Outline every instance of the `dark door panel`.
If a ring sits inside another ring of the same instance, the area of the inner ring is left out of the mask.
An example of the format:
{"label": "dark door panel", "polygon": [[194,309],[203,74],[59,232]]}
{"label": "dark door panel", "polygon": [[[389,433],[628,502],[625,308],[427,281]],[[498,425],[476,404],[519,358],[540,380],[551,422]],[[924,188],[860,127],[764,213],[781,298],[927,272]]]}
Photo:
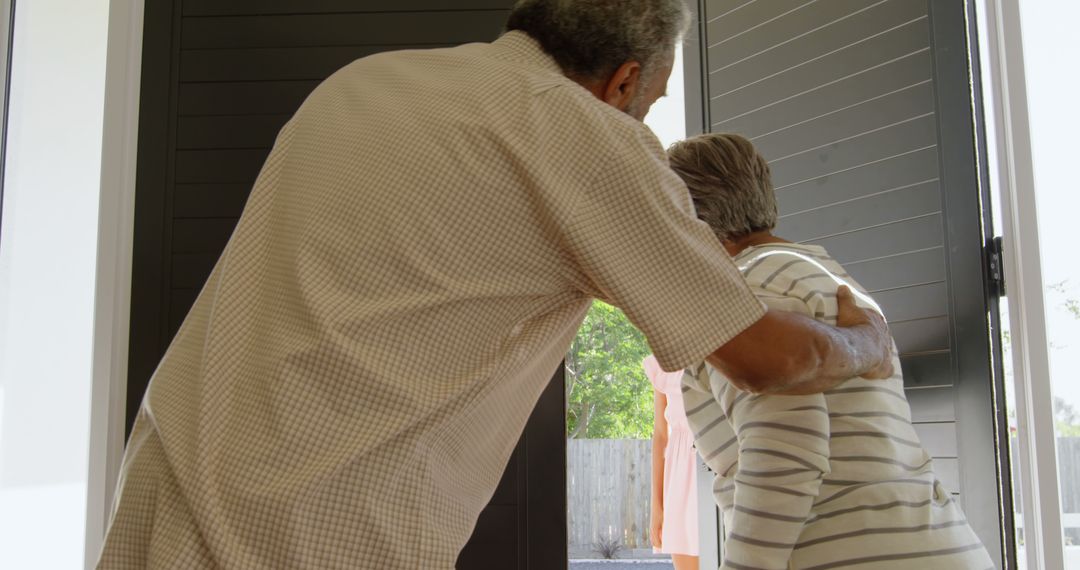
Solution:
{"label": "dark door panel", "polygon": [[[451,4],[432,0],[278,0],[175,0],[146,3],[139,141],[127,415],[130,425],[150,377],[201,288],[235,226],[252,185],[281,127],[320,81],[353,60],[386,50],[440,47],[467,42],[490,41],[499,34],[513,0],[470,0]],[[477,523],[473,537],[460,556],[459,569],[545,569],[566,567],[565,438],[562,371],[542,395],[497,490]]]}

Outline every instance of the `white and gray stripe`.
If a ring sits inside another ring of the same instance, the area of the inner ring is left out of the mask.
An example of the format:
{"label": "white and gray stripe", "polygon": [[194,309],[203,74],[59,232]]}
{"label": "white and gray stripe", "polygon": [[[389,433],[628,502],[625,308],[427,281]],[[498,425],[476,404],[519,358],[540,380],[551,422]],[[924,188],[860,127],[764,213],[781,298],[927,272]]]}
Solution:
{"label": "white and gray stripe", "polygon": [[[891,380],[871,382],[856,378],[822,394],[807,396],[751,396],[734,389],[717,370],[705,364],[690,368],[684,377],[684,395],[698,451],[717,476],[713,494],[723,511],[728,536],[722,570],[736,570],[864,568],[910,560],[924,570],[965,569],[980,570],[993,565],[958,507],[933,473],[933,465],[912,427],[898,362],[894,363],[898,372]],[[836,284],[849,283],[862,305],[879,309],[860,286],[818,246],[775,244],[746,250],[734,259],[758,298],[774,309],[797,311],[825,322],[836,322]]]}

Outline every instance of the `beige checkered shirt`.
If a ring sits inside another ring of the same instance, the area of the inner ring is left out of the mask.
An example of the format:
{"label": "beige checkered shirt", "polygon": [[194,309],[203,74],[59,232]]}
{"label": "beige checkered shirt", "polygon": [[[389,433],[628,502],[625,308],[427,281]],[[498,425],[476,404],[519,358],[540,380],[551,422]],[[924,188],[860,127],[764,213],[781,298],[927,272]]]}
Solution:
{"label": "beige checkered shirt", "polygon": [[151,382],[127,450],[118,500],[100,568],[450,568],[494,489],[536,400],[558,365],[594,296],[620,307],[647,336],[662,367],[672,371],[698,361],[764,313],[710,231],[695,219],[685,187],[667,167],[661,146],[646,127],[603,103],[566,78],[530,37],[512,32],[492,44],[381,54],[353,62],[318,87],[281,133],[255,185],[237,229]]}

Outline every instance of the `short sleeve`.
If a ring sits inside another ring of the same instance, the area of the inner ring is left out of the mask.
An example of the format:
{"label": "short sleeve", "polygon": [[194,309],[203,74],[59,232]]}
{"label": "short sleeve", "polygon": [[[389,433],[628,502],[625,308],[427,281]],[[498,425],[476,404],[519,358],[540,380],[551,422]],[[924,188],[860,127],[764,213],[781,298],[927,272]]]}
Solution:
{"label": "short sleeve", "polygon": [[664,373],[654,355],[650,354],[644,358],[642,364],[644,372],[655,390],[663,391],[663,387],[657,383],[662,379]]}
{"label": "short sleeve", "polygon": [[569,252],[582,275],[584,292],[622,309],[632,323],[644,333],[663,370],[675,371],[696,363],[762,317],[765,310],[751,292],[719,240],[706,225],[697,219],[685,184],[669,169],[666,158],[654,136],[641,126],[637,135],[627,137],[610,162],[599,167],[591,185],[577,198],[572,220],[565,229]]}

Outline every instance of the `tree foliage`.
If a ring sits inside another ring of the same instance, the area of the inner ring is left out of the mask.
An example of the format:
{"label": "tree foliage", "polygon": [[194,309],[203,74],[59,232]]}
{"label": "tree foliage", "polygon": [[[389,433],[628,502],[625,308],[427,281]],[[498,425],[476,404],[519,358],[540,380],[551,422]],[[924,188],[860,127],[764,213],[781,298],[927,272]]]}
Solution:
{"label": "tree foliage", "polygon": [[569,438],[647,439],[652,436],[653,412],[653,394],[651,385],[642,368],[642,361],[651,352],[643,335],[635,328],[621,311],[610,305],[596,301],[591,308],[575,339],[567,356],[567,428]]}

